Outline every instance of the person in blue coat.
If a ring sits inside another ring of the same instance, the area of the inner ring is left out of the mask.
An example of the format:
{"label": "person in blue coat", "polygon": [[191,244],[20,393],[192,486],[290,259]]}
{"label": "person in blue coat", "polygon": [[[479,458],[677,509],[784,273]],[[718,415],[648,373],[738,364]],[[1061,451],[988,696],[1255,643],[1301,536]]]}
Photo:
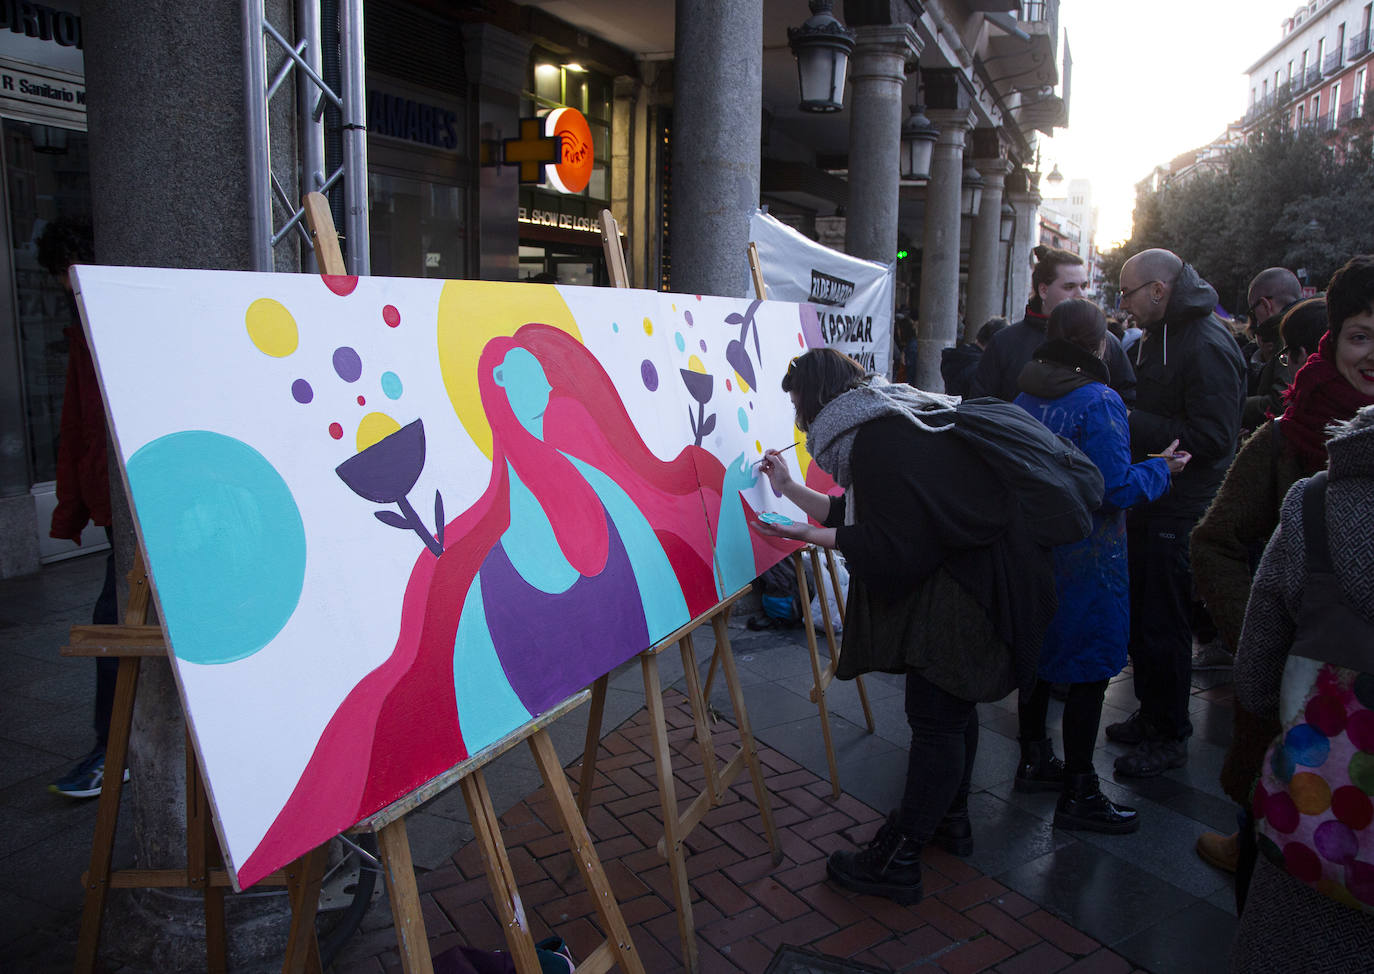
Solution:
{"label": "person in blue coat", "polygon": [[[1114,804],[1102,794],[1092,760],[1106,686],[1127,662],[1129,607],[1125,508],[1159,498],[1168,490],[1171,476],[1184,468],[1190,456],[1174,442],[1161,455],[1131,464],[1127,410],[1120,395],[1108,385],[1108,369],[1101,357],[1107,334],[1106,318],[1093,302],[1072,298],[1056,306],[1049,317],[1046,341],[1020,373],[1018,404],[1054,432],[1070,440],[1092,459],[1103,475],[1105,487],[1103,506],[1094,514],[1093,532],[1083,541],[1056,547],[1052,553],[1059,606],[1043,644],[1036,688],[1019,702],[1019,724],[1022,758],[1014,784],[1019,791],[1061,790],[1053,824],[1059,828],[1124,833],[1137,829],[1136,810]],[[1064,761],[1060,763],[1045,732],[1050,683],[1070,684],[1063,717]]]}

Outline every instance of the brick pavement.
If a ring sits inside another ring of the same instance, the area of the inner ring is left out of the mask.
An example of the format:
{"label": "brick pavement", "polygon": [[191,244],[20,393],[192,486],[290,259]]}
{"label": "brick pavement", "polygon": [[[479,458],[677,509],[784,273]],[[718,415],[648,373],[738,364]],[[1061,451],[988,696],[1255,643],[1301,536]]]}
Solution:
{"label": "brick pavement", "polygon": [[[1079,930],[956,857],[932,847],[924,855],[924,902],[912,907],[841,891],[825,882],[825,859],[831,851],[864,843],[884,816],[848,795],[832,798],[829,784],[775,750],[759,745],[784,858],[773,866],[748,775],[740,775],[719,806],[708,813],[686,842],[702,972],[761,974],[781,944],[793,945],[895,971],[1109,974],[1129,974],[1133,965]],[[647,714],[643,709],[603,738],[588,825],[647,972],[657,974],[681,970],[680,946],[667,865],[654,846],[662,832]],[[551,827],[557,821],[552,802],[542,787],[500,817],[523,901],[536,939],[555,932],[568,941],[576,957],[585,957],[600,941],[592,902],[575,871],[564,838]],[[441,867],[420,874],[419,883],[432,953],[462,943],[495,949],[505,946],[474,841],[466,844]],[[335,962],[340,974],[388,974],[401,970],[385,899],[374,905],[361,931]],[[686,698],[671,690],[664,697],[680,801],[687,801],[703,781]],[[717,756],[723,763],[736,751],[738,736],[727,723],[716,725]]]}

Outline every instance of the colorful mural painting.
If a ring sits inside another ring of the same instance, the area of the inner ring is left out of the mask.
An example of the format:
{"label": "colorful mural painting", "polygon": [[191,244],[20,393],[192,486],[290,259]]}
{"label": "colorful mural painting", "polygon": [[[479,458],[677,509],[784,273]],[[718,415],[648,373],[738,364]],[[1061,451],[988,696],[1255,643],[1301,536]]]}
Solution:
{"label": "colorful mural painting", "polygon": [[475,282],[80,267],[77,288],[185,705],[235,881],[245,887],[505,736],[750,582],[791,549],[749,528],[760,511],[804,518],[756,472],[763,449],[801,440],[780,382],[788,361],[818,338],[809,306],[636,291]]}

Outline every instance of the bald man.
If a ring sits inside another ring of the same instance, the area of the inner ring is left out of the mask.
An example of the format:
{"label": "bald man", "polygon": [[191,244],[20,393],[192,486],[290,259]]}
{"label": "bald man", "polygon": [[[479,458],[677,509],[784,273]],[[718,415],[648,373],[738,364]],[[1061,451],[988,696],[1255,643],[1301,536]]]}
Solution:
{"label": "bald man", "polygon": [[1271,267],[1259,272],[1250,284],[1246,295],[1250,319],[1257,324],[1283,311],[1302,298],[1302,286],[1294,272],[1284,267]]}
{"label": "bald man", "polygon": [[1130,650],[1139,709],[1128,720],[1107,726],[1107,737],[1135,748],[1115,761],[1118,775],[1148,778],[1187,763],[1186,737],[1192,733],[1188,707],[1191,683],[1191,653],[1189,535],[1217,490],[1234,455],[1246,387],[1244,360],[1228,329],[1214,314],[1217,292],[1174,253],[1156,248],[1133,256],[1122,267],[1119,282],[1122,306],[1145,332],[1131,351],[1138,380],[1136,403],[1129,417],[1132,460],[1137,462],[1166,449],[1175,438],[1193,457],[1185,470],[1173,479],[1169,492],[1155,502],[1131,509],[1127,514],[1130,582]]}

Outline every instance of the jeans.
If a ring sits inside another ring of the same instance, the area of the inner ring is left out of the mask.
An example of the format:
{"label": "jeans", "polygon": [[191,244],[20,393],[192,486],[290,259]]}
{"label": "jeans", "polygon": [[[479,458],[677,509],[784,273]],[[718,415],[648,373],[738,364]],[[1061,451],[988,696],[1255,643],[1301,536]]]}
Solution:
{"label": "jeans", "polygon": [[915,841],[924,846],[948,811],[966,807],[978,739],[978,722],[975,704],[948,693],[915,672],[907,671],[905,707],[912,733],[906,783],[898,820],[899,830]]}
{"label": "jeans", "polygon": [[1134,687],[1143,717],[1171,738],[1182,739],[1192,731],[1188,707],[1191,689],[1192,615],[1192,582],[1189,558],[1189,535],[1195,521],[1187,518],[1150,518],[1128,516],[1128,559],[1130,578],[1130,655],[1134,668]]}

